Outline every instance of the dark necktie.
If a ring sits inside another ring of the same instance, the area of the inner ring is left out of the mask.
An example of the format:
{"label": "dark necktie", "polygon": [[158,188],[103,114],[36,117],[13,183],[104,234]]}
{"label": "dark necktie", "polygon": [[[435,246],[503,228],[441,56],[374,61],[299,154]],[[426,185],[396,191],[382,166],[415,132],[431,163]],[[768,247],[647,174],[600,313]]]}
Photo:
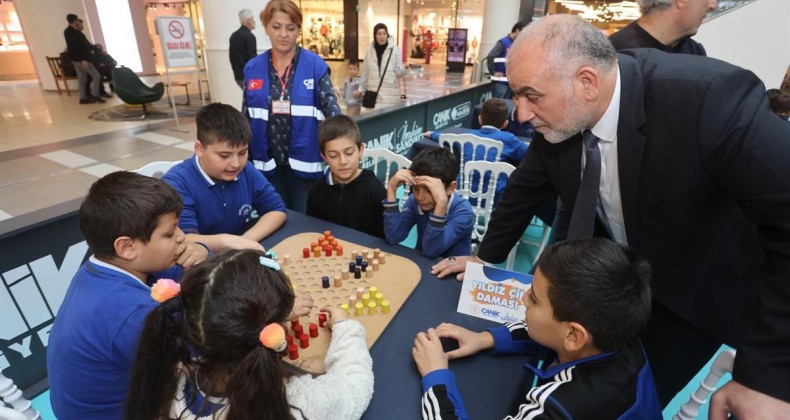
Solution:
{"label": "dark necktie", "polygon": [[583,139],[586,157],[586,161],[581,181],[570,222],[567,239],[588,239],[593,237],[600,182],[601,170],[601,157],[598,145],[599,139],[593,134],[591,130],[586,130],[583,135]]}

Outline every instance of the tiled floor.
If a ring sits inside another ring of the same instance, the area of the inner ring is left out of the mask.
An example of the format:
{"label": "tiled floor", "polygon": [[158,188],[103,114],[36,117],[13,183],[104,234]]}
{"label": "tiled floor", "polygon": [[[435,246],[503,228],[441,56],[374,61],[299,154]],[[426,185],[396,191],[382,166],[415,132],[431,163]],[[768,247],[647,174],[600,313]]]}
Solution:
{"label": "tiled floor", "polygon": [[[93,181],[106,174],[120,169],[133,170],[153,161],[165,160],[169,161],[182,160],[192,153],[195,134],[193,119],[181,118],[181,126],[187,133],[171,130],[175,125],[172,119],[159,122],[108,122],[91,120],[87,116],[103,107],[117,106],[123,103],[117,98],[109,99],[106,104],[78,105],[78,95],[68,96],[42,90],[35,80],[14,82],[0,82],[0,221],[84,196]],[[471,69],[462,74],[446,74],[442,64],[411,68],[407,85],[409,97],[413,99],[442,96],[451,88],[468,83]],[[334,84],[340,86],[346,74],[343,62],[330,62]],[[148,84],[155,82],[156,78],[145,78]]]}

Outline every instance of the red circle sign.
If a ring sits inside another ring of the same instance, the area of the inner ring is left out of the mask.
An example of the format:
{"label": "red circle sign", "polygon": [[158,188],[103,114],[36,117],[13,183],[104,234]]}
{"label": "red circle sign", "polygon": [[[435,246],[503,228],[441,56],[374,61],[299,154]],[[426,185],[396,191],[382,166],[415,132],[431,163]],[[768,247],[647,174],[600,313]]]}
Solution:
{"label": "red circle sign", "polygon": [[183,25],[178,21],[171,21],[168,26],[168,30],[170,34],[173,38],[179,39],[183,37],[185,31]]}

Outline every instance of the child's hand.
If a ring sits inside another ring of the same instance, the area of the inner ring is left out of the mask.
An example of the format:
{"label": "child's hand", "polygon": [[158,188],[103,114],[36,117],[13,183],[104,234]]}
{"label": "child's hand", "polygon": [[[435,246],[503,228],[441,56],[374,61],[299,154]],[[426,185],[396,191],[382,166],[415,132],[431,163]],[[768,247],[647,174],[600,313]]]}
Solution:
{"label": "child's hand", "polygon": [[245,238],[241,236],[229,234],[223,235],[224,249],[250,249],[257,250],[262,252],[266,252],[263,246],[259,243],[255,241]]}
{"label": "child's hand", "polygon": [[399,186],[404,184],[413,185],[415,184],[415,176],[410,170],[406,169],[400,169],[391,177],[388,183],[388,189],[395,191]]}
{"label": "child's hand", "polygon": [[177,253],[178,257],[176,263],[186,270],[197,264],[201,263],[207,259],[209,253],[207,248],[199,244],[192,242],[182,242],[177,249]]}
{"label": "child's hand", "polygon": [[309,315],[310,312],[313,306],[313,298],[309,294],[297,291],[294,291],[295,295],[294,304],[292,310],[287,319],[289,321],[300,318],[298,317]]}
{"label": "child's hand", "polygon": [[448,323],[442,323],[435,329],[438,337],[455,339],[459,343],[459,348],[451,351],[447,353],[448,360],[452,360],[476,354],[482,350],[493,348],[494,344],[493,336],[489,332],[485,331],[477,333],[456,325]]}
{"label": "child's hand", "polygon": [[446,188],[440,179],[427,176],[415,176],[416,185],[423,187],[429,191],[435,204],[433,214],[437,216],[445,216],[447,212],[448,197]]}
{"label": "child's hand", "polygon": [[442,344],[436,330],[430,328],[427,333],[421,332],[417,334],[412,351],[413,357],[417,366],[418,370],[423,377],[429,373],[438,370],[448,368],[448,356],[443,350]]}
{"label": "child's hand", "polygon": [[320,311],[328,315],[327,324],[326,322],[327,327],[331,329],[336,323],[342,320],[346,320],[347,318],[345,311],[337,307],[326,306],[322,308],[321,307]]}
{"label": "child's hand", "polygon": [[431,131],[427,131],[423,133],[423,137],[428,138],[430,138],[433,132]]}

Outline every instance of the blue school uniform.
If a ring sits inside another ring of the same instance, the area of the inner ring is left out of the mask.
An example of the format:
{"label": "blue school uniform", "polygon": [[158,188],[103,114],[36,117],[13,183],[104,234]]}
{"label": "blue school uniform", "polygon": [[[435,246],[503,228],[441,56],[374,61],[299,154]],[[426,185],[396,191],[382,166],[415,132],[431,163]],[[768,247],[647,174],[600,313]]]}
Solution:
{"label": "blue school uniform", "polygon": [[[159,304],[150,297],[150,288],[140,280],[124,270],[91,256],[88,262],[82,265],[70,283],[49,335],[47,354],[47,363],[51,405],[55,415],[62,419],[109,418],[122,419],[130,380],[131,371],[146,317]],[[176,266],[171,269],[151,276],[151,280],[165,277],[179,280],[182,272],[181,267]]]}
{"label": "blue school uniform", "polygon": [[416,248],[429,258],[440,256],[471,255],[471,234],[474,227],[474,215],[472,207],[466,199],[454,193],[449,198],[447,216],[441,217],[422,211],[413,196],[409,197],[403,207],[403,211],[398,211],[398,203],[382,200],[384,208],[384,231],[387,242],[394,245],[404,240],[408,235],[412,228],[416,223],[418,237]]}
{"label": "blue school uniform", "polygon": [[233,182],[213,181],[200,167],[197,155],[192,156],[169,170],[163,180],[174,187],[184,199],[184,208],[179,219],[179,227],[186,233],[196,233],[209,235],[225,233],[239,235],[244,233],[246,223],[254,209],[261,216],[271,211],[286,212],[286,208],[280,196],[261,173],[249,161]]}

